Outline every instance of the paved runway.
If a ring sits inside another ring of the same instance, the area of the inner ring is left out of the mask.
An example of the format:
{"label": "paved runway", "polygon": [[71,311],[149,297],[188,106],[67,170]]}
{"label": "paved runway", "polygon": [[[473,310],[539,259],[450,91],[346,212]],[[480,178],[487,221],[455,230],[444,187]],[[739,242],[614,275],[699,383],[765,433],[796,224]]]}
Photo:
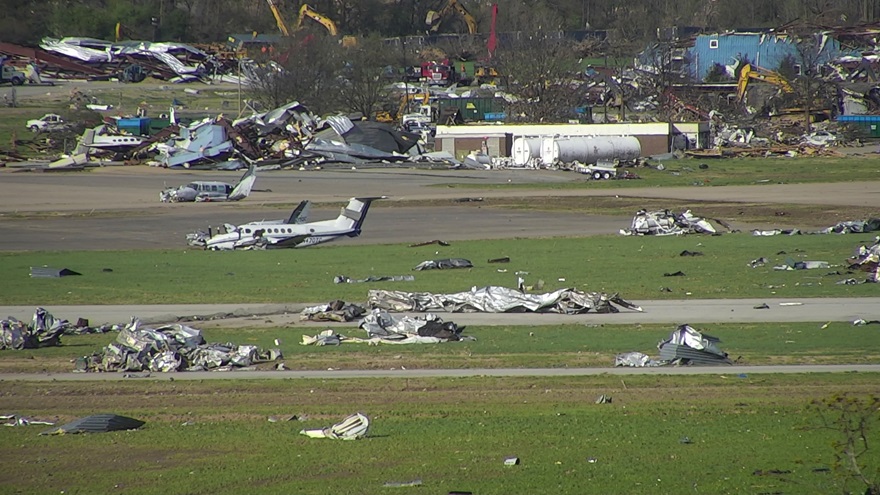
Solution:
{"label": "paved runway", "polygon": [[511,369],[507,368],[489,369],[444,369],[350,370],[292,371],[242,371],[220,372],[140,373],[0,373],[0,381],[37,381],[68,382],[112,381],[225,380],[272,379],[318,379],[401,378],[519,377],[547,377],[613,375],[625,376],[642,375],[718,375],[745,379],[754,374],[848,373],[855,372],[875,373],[880,372],[880,365],[781,365],[777,366],[726,366],[629,368],[553,368]]}

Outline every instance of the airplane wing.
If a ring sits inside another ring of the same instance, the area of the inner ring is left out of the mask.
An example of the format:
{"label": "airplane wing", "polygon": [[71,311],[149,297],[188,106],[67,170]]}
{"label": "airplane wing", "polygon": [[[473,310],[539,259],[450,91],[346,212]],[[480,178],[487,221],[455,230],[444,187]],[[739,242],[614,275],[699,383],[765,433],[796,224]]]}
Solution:
{"label": "airplane wing", "polygon": [[312,237],[311,234],[304,234],[300,235],[294,235],[275,242],[270,242],[264,246],[268,249],[285,248],[295,248],[304,241],[309,238]]}
{"label": "airplane wing", "polygon": [[256,178],[255,166],[252,163],[245,174],[241,178],[237,185],[233,189],[227,198],[228,201],[237,201],[246,198],[250,193]]}

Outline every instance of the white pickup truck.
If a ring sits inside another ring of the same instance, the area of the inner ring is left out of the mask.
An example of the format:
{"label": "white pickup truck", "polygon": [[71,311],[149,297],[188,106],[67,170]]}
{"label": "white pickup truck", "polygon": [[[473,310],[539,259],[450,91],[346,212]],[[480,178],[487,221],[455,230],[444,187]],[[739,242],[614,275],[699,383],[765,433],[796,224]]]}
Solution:
{"label": "white pickup truck", "polygon": [[47,114],[39,119],[27,120],[26,127],[34,133],[45,132],[64,129],[67,125],[62,118],[62,117],[56,114]]}

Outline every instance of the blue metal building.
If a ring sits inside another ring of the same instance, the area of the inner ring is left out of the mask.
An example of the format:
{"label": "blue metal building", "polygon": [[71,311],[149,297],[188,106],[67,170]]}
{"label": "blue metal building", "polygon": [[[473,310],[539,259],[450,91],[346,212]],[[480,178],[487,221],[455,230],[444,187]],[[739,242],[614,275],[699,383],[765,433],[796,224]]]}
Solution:
{"label": "blue metal building", "polygon": [[[719,34],[701,34],[696,37],[693,46],[689,47],[686,54],[688,76],[694,80],[703,80],[716,63],[728,66],[734,65],[740,60],[747,59],[751,63],[770,70],[776,70],[784,59],[790,54],[799,62],[800,57],[796,44],[792,38],[784,34],[766,33],[721,33]],[[820,64],[842,55],[839,42],[833,38],[817,34]]]}

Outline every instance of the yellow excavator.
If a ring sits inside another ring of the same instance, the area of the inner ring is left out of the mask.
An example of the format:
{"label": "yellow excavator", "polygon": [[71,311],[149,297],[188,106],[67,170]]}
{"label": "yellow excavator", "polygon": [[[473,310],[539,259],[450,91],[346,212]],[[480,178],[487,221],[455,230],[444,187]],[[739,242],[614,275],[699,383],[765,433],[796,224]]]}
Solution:
{"label": "yellow excavator", "polygon": [[290,36],[290,31],[288,27],[281,14],[277,4],[275,0],[267,0],[270,9],[274,17],[278,28],[282,35],[286,36]]}
{"label": "yellow excavator", "polygon": [[338,36],[338,29],[334,21],[312,9],[308,4],[303,4],[300,8],[296,24],[294,30],[299,30],[304,28],[303,23],[304,19],[308,17],[322,25],[328,32],[332,36]]}
{"label": "yellow excavator", "polygon": [[431,10],[427,12],[426,23],[429,27],[429,32],[437,32],[444,17],[452,13],[457,13],[463,20],[467,26],[469,34],[476,34],[477,30],[477,24],[475,19],[465,7],[457,0],[446,0],[446,4],[438,11]]}
{"label": "yellow excavator", "polygon": [[[308,4],[304,4],[300,7],[297,19],[293,29],[289,28],[280,12],[278,5],[277,0],[266,0],[274,17],[279,30],[285,36],[290,36],[292,31],[298,31],[305,28],[304,21],[307,18],[311,19],[322,25],[326,29],[330,35],[334,37],[338,36],[338,29],[334,21],[311,8]],[[357,46],[357,39],[353,36],[343,36],[341,40],[342,45],[346,47]]]}
{"label": "yellow excavator", "polygon": [[749,83],[752,79],[766,82],[778,87],[785,93],[793,93],[794,91],[791,85],[782,75],[777,72],[766,69],[746,63],[741,66],[738,71],[737,90],[737,101],[742,102],[744,98]]}
{"label": "yellow excavator", "polygon": [[410,109],[412,103],[419,103],[421,106],[430,104],[430,94],[426,92],[422,93],[408,93],[400,97],[400,102],[395,114],[387,110],[380,111],[376,113],[375,120],[379,122],[388,123],[399,123],[403,117]]}

